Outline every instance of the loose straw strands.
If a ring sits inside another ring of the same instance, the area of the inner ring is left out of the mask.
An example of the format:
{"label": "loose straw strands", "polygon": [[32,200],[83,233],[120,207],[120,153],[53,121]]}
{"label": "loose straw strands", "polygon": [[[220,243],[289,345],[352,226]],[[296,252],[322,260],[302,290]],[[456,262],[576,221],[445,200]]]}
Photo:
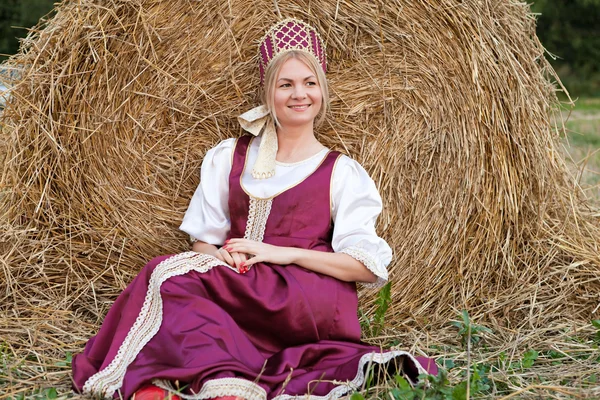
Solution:
{"label": "loose straw strands", "polygon": [[[322,144],[349,154],[366,167],[380,189],[385,208],[377,227],[396,253],[390,268],[395,301],[387,317],[389,324],[442,325],[459,308],[510,329],[526,320],[531,330],[555,320],[587,321],[598,306],[600,254],[598,213],[589,207],[560,155],[557,129],[552,122],[560,111],[554,92],[557,79],[535,34],[535,21],[526,4],[509,1],[358,1],[299,1],[277,3],[283,16],[299,17],[317,27],[327,42],[332,112],[318,134]],[[50,309],[79,323],[64,325],[63,345],[74,350],[95,330],[113,300],[150,258],[187,249],[186,238],[177,228],[198,181],[198,173],[204,152],[221,140],[241,134],[235,117],[258,103],[257,41],[276,18],[272,1],[170,1],[144,0],[95,2],[86,0],[58,3],[56,15],[24,40],[21,52],[4,64],[20,73],[7,83],[12,95],[1,117],[0,166],[0,316],[7,321],[17,318],[29,334],[52,335],[35,329]],[[5,340],[19,349],[25,331],[16,331]],[[372,310],[374,295],[362,292],[363,308]]]}

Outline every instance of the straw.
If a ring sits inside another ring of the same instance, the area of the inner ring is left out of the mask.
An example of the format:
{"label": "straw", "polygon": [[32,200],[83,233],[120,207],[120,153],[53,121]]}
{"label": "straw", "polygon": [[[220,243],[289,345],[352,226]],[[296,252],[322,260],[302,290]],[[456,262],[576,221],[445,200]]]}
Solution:
{"label": "straw", "polygon": [[[359,160],[376,182],[385,204],[377,228],[396,253],[390,266],[394,302],[387,316],[388,324],[437,329],[463,307],[477,320],[496,322],[506,330],[525,325],[532,330],[557,321],[583,323],[596,314],[600,289],[599,213],[590,206],[560,154],[560,106],[555,93],[561,86],[535,34],[535,19],[526,4],[512,1],[373,1],[367,6],[363,1],[295,1],[275,3],[283,16],[301,18],[319,29],[327,43],[331,114],[317,135],[323,144]],[[59,357],[57,349],[79,351],[85,339],[95,332],[112,301],[150,258],[187,249],[186,235],[177,229],[198,181],[201,159],[208,149],[224,139],[242,134],[235,117],[257,104],[257,43],[266,28],[278,20],[273,1],[84,0],[58,3],[55,16],[31,31],[18,53],[3,65],[19,74],[0,77],[12,92],[0,121],[0,315],[3,340],[18,359]],[[361,290],[362,309],[373,312],[375,293]]]}

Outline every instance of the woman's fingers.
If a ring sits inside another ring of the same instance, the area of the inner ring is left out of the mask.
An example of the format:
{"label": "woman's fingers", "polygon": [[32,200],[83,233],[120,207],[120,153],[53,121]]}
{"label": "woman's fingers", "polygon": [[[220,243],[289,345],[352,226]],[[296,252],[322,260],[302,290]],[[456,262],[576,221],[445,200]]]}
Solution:
{"label": "woman's fingers", "polygon": [[259,256],[255,256],[255,257],[250,258],[246,261],[243,264],[243,268],[244,266],[246,270],[248,267],[257,263],[263,262],[264,260],[263,258]]}
{"label": "woman's fingers", "polygon": [[232,239],[225,243],[224,247],[227,251],[231,253],[235,252],[255,255],[259,253],[261,247],[265,244],[257,242],[244,239]]}
{"label": "woman's fingers", "polygon": [[220,251],[219,250],[218,248],[216,252],[214,255],[214,257],[218,259],[223,262],[225,262],[225,261]]}
{"label": "woman's fingers", "polygon": [[223,247],[219,249],[219,255],[220,253],[223,257],[223,261],[227,263],[229,265],[233,267],[235,267],[235,263],[232,257],[228,251],[224,248]]}
{"label": "woman's fingers", "polygon": [[231,253],[230,253],[234,262],[234,266],[239,269],[244,261],[245,261],[245,256],[243,253],[233,252]]}
{"label": "woman's fingers", "polygon": [[275,255],[282,251],[276,246],[271,245],[260,242],[244,239],[229,239],[223,247],[231,254],[240,253],[253,256],[252,257],[239,264],[238,268],[242,273],[247,271],[249,266],[262,262],[271,262],[278,263],[279,257]]}

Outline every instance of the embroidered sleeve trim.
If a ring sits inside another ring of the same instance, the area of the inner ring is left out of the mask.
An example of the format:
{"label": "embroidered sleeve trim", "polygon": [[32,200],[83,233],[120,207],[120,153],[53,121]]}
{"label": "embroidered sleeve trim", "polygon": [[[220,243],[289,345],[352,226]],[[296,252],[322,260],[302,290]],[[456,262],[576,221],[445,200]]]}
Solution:
{"label": "embroidered sleeve trim", "polygon": [[244,238],[255,241],[262,242],[264,238],[264,235],[268,218],[270,214],[273,200],[272,198],[264,199],[257,198],[250,196],[249,211]]}
{"label": "embroidered sleeve trim", "polygon": [[157,265],[150,278],[146,295],[144,302],[136,320],[119,348],[115,358],[106,367],[90,377],[83,386],[83,393],[94,397],[113,398],[113,395],[122,385],[126,370],[141,350],[158,331],[162,321],[162,298],[160,292],[161,285],[167,280],[172,277],[185,274],[193,270],[199,272],[204,273],[215,267],[224,264],[214,256],[193,252],[185,252],[173,256],[163,261]]}
{"label": "embroidered sleeve trim", "polygon": [[377,280],[373,283],[361,282],[362,285],[369,288],[378,288],[384,286],[388,280],[388,273],[386,268],[381,265],[374,256],[365,250],[357,246],[350,246],[340,251],[340,252],[348,255],[360,262],[368,269],[377,276]]}

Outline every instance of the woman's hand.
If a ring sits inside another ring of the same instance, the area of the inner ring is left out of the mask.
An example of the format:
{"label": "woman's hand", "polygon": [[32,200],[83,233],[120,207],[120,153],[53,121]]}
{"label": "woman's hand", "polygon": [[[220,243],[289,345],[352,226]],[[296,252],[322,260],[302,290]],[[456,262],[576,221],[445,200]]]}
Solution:
{"label": "woman's hand", "polygon": [[295,264],[306,269],[336,278],[343,281],[352,282],[373,282],[377,281],[377,276],[372,272],[361,262],[346,254],[289,247],[281,247],[244,239],[229,239],[220,250],[226,251],[230,254],[240,253],[249,256],[237,269],[242,273],[247,272],[249,266],[261,262],[267,262],[280,265]]}
{"label": "woman's hand", "polygon": [[294,248],[276,246],[260,242],[244,239],[231,239],[227,241],[223,247],[226,251],[236,253],[241,253],[254,256],[244,261],[241,268],[247,270],[248,267],[256,263],[265,262],[282,265],[292,264],[295,260]]}
{"label": "woman's hand", "polygon": [[241,270],[244,263],[248,260],[247,254],[233,251],[228,251],[225,246],[215,250],[217,251],[211,255],[215,256],[218,259],[239,270]]}
{"label": "woman's hand", "polygon": [[192,245],[192,250],[196,252],[210,255],[231,266],[240,270],[242,263],[247,260],[247,255],[243,253],[231,252],[227,251],[224,247],[218,248],[217,246],[200,241],[195,241]]}

